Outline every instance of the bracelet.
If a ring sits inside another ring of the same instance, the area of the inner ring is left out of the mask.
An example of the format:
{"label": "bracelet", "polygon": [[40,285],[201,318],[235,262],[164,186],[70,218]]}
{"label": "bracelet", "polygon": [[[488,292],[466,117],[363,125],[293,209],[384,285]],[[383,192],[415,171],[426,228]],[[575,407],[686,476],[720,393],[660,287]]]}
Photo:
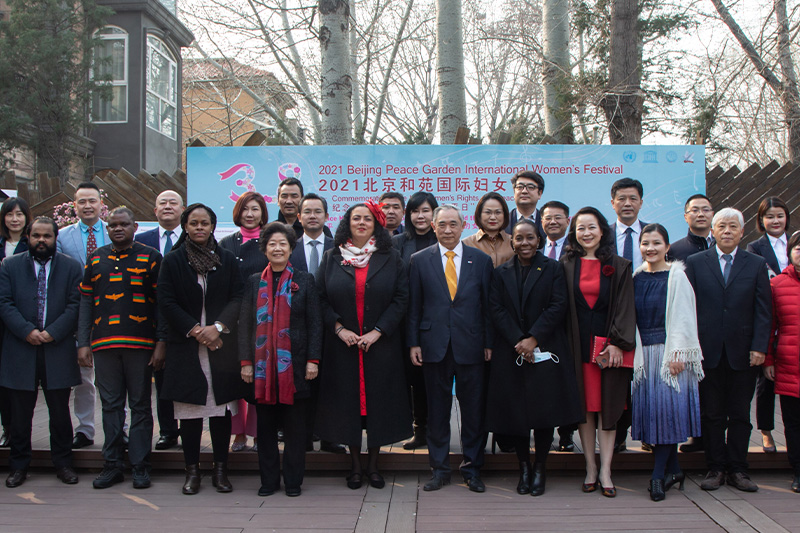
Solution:
{"label": "bracelet", "polygon": [[344,326],[339,326],[339,327],[335,329],[335,334],[338,335],[343,328],[344,330]]}

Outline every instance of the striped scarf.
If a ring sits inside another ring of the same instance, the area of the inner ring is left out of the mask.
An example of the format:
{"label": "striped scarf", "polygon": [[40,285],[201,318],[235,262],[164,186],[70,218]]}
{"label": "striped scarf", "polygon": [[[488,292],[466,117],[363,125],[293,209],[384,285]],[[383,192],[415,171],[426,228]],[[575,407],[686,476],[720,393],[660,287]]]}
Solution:
{"label": "striped scarf", "polygon": [[[256,322],[255,368],[254,376],[255,396],[257,403],[273,405],[277,403],[291,406],[294,402],[295,388],[292,361],[290,331],[292,268],[288,264],[280,277],[276,291],[273,290],[273,272],[270,264],[262,273],[258,288]],[[270,300],[275,293],[274,301]]]}

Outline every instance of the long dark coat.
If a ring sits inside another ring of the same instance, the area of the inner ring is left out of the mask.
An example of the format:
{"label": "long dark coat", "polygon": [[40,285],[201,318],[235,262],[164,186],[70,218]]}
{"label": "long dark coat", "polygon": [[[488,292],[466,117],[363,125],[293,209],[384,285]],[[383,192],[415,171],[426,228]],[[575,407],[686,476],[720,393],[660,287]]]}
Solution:
{"label": "long dark coat", "polygon": [[241,305],[243,286],[239,265],[234,255],[218,246],[216,250],[223,264],[206,274],[206,297],[197,281],[197,272],[189,265],[186,247],[182,246],[167,253],[162,262],[157,288],[159,311],[168,323],[168,332],[163,385],[161,395],[162,399],[201,405],[206,403],[208,384],[201,367],[198,352],[199,345],[196,338],[186,336],[196,324],[200,323],[202,311],[205,304],[207,326],[219,321],[229,329],[230,333],[221,335],[224,344],[221,349],[209,352],[209,358],[214,396],[218,406],[244,397],[246,391],[245,384],[241,378],[241,365],[238,358],[238,332],[237,323]]}
{"label": "long dark coat", "polygon": [[[495,269],[489,298],[491,313],[495,329],[495,347],[492,354],[487,409],[488,430],[502,434],[527,435],[530,429],[548,428],[576,423],[582,418],[573,361],[566,334],[567,288],[561,264],[538,252],[532,259],[531,271],[522,287],[516,274],[520,261],[515,257]],[[558,363],[552,360],[533,364],[525,362],[519,367],[516,363],[518,356],[514,349],[515,344],[529,335],[535,338],[541,351],[555,353]]]}
{"label": "long dark coat", "polygon": [[[290,319],[290,334],[292,367],[295,387],[295,399],[309,398],[311,394],[310,384],[305,378],[306,363],[310,360],[321,360],[322,334],[323,329],[319,301],[314,277],[306,272],[294,269],[291,282],[297,285],[297,290],[292,292]],[[251,275],[246,281],[239,320],[239,360],[254,363],[257,325],[256,320],[258,304],[258,295],[261,273]],[[248,384],[248,401],[254,401],[254,384]]]}
{"label": "long dark coat", "polygon": [[[403,335],[399,326],[406,311],[409,291],[406,271],[398,253],[393,249],[375,252],[370,260],[365,289],[364,304],[364,333],[379,327],[383,335],[364,355],[364,369],[367,412],[366,423],[368,447],[380,446],[404,440],[412,435],[412,422],[403,365]],[[317,416],[316,433],[324,440],[347,444],[360,442],[362,431],[360,408],[358,357],[358,347],[348,347],[334,334],[336,321],[358,334],[359,330],[355,300],[355,267],[342,265],[342,255],[337,246],[324,253],[316,278],[318,290],[321,299],[325,332],[324,352],[320,372],[320,395]]]}
{"label": "long dark coat", "polygon": [[[606,297],[602,294],[607,286],[608,310],[605,331],[610,343],[625,351],[635,349],[635,329],[636,319],[631,262],[614,254],[602,267],[609,265],[615,270],[609,278],[601,273],[601,298]],[[578,309],[580,294],[577,264],[580,258],[568,259],[566,254],[563,260],[568,296],[569,312],[567,324],[568,337],[575,364],[577,384],[585,421],[585,399],[583,382],[581,337],[586,334],[579,325]],[[624,412],[632,377],[632,369],[622,368],[607,368],[602,371],[601,392],[601,405],[604,430],[612,430]]]}

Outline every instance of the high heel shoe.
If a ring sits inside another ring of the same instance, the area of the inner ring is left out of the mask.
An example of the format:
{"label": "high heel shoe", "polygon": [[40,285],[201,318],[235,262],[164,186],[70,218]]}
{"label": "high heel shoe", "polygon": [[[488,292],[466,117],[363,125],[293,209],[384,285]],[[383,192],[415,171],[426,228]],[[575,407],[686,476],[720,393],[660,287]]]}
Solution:
{"label": "high heel shoe", "polygon": [[651,500],[656,502],[661,501],[665,499],[664,479],[651,479],[650,484],[648,489],[650,493]]}
{"label": "high heel shoe", "polygon": [[671,487],[677,483],[680,491],[684,491],[685,476],[685,472],[680,471],[676,473],[667,473],[664,480],[664,492],[668,491]]}
{"label": "high heel shoe", "polygon": [[589,493],[597,491],[601,486],[598,480],[592,483],[583,483],[582,487],[582,491],[585,493]]}

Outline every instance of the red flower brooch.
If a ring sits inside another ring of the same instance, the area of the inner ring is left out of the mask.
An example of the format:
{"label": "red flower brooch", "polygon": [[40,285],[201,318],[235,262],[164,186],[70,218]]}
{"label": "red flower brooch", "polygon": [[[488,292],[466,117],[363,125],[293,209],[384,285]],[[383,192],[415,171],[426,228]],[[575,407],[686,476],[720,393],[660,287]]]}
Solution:
{"label": "red flower brooch", "polygon": [[615,268],[611,265],[604,265],[602,268],[602,274],[607,277],[611,277],[614,273],[615,272]]}
{"label": "red flower brooch", "polygon": [[297,283],[295,282],[291,282],[290,288],[291,290],[291,292],[297,292],[299,289],[299,287]]}

